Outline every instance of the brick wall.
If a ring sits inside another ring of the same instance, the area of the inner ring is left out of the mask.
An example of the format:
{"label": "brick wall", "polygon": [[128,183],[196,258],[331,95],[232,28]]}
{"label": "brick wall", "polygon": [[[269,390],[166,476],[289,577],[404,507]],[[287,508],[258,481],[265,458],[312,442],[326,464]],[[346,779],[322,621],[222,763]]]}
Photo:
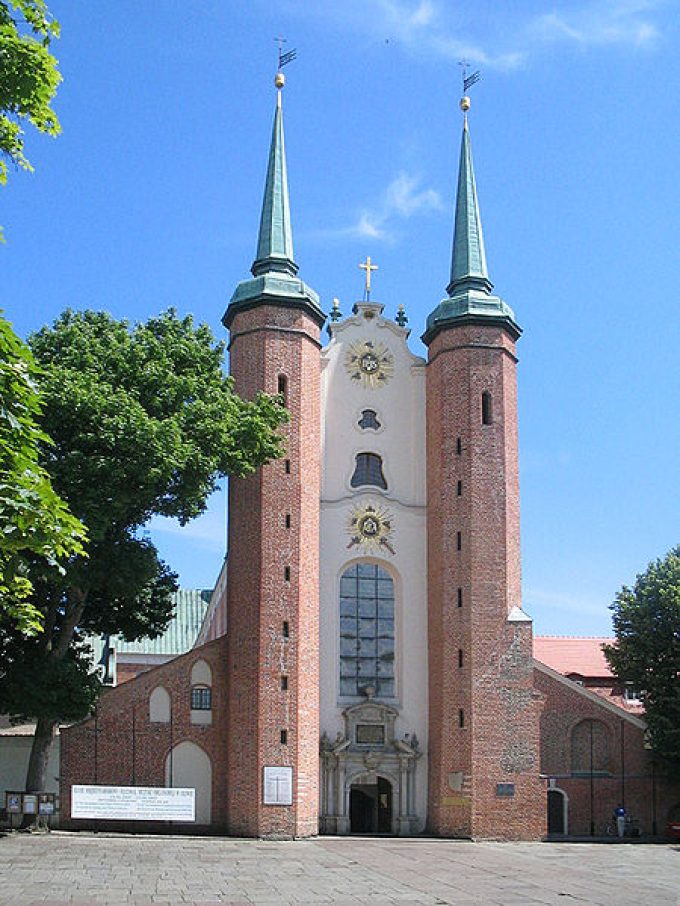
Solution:
{"label": "brick wall", "polygon": [[[103,827],[103,823],[70,819],[70,790],[72,784],[94,784],[132,786],[165,786],[165,764],[170,749],[184,741],[190,741],[201,747],[209,757],[212,765],[212,828],[226,830],[226,779],[227,701],[226,639],[219,639],[191,651],[163,665],[145,672],[123,684],[104,692],[97,708],[97,717],[61,730],[61,764],[60,769],[62,826],[74,828],[96,825]],[[190,693],[192,665],[204,659],[212,669],[212,725],[196,725],[191,723]],[[149,719],[149,695],[158,686],[164,687],[170,695],[173,723],[152,723]],[[166,831],[167,825],[154,823],[146,829]],[[124,829],[142,829],[137,821]]]}
{"label": "brick wall", "polygon": [[[641,834],[663,833],[670,809],[680,802],[680,784],[671,782],[661,767],[653,765],[650,752],[644,746],[644,724],[624,711],[608,705],[604,700],[540,665],[535,671],[535,686],[545,697],[545,706],[541,718],[541,769],[568,798],[568,833],[575,835],[601,835],[611,822],[614,809],[622,804],[635,822]],[[593,730],[593,778],[590,777],[590,726]]]}
{"label": "brick wall", "polygon": [[[230,365],[237,392],[249,399],[259,390],[277,393],[279,374],[287,380],[287,404],[292,420],[285,430],[286,458],[272,463],[246,479],[231,479],[229,488],[228,623],[229,669],[233,692],[229,702],[229,824],[232,832],[252,836],[278,837],[307,836],[318,832],[319,648],[320,355],[318,326],[303,310],[263,305],[235,315],[231,326]],[[292,766],[294,803],[291,807],[263,805],[263,766]],[[288,623],[289,637],[284,638],[283,623]],[[281,677],[287,677],[288,689],[282,689]],[[281,743],[281,730],[287,732],[287,743]]]}
{"label": "brick wall", "polygon": [[[516,388],[514,344],[506,330],[492,325],[461,325],[441,330],[430,344],[427,372],[428,602],[430,660],[429,715],[430,773],[428,815],[430,831],[445,836],[468,836],[504,839],[536,839],[545,832],[544,792],[539,777],[539,716],[542,699],[533,689],[531,623],[508,623],[509,610],[520,605],[519,498]],[[482,424],[482,392],[491,393],[492,424]],[[498,797],[497,783],[514,783],[514,797]],[[459,668],[459,650],[464,664]]]}

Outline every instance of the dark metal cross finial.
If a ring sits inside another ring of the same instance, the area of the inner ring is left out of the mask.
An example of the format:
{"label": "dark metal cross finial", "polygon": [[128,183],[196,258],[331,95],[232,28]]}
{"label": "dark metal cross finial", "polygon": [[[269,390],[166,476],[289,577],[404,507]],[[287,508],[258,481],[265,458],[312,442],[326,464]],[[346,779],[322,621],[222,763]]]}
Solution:
{"label": "dark metal cross finial", "polygon": [[458,62],[462,68],[463,90],[463,94],[466,94],[470,87],[478,82],[481,77],[479,69],[468,76],[468,70],[470,63],[466,58]]}
{"label": "dark metal cross finial", "polygon": [[283,36],[279,35],[274,39],[278,46],[278,66],[279,72],[288,63],[295,59],[297,55],[296,49],[292,49],[284,54],[283,49],[283,45],[288,42]]}

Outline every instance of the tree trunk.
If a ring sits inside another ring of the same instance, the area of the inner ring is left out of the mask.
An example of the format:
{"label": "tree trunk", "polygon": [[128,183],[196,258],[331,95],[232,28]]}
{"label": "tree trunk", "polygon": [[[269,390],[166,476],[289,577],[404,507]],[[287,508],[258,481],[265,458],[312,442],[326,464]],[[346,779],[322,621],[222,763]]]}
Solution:
{"label": "tree trunk", "polygon": [[37,724],[29,761],[26,783],[26,792],[45,792],[45,787],[48,760],[57,724],[57,720],[45,718],[39,718]]}
{"label": "tree trunk", "polygon": [[[37,723],[29,760],[26,783],[26,792],[45,792],[45,787],[48,761],[57,723],[54,719],[39,718]],[[40,819],[38,814],[23,816],[21,828],[31,828],[40,826]]]}

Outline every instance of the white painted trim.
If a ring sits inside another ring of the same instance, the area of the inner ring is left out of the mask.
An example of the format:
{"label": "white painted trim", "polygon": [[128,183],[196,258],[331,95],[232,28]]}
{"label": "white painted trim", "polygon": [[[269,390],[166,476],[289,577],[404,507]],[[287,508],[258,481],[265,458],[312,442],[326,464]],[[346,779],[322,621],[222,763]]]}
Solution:
{"label": "white painted trim", "polygon": [[534,658],[534,664],[535,668],[569,688],[572,691],[586,698],[592,703],[597,704],[614,714],[621,719],[625,719],[634,726],[644,731],[647,729],[647,724],[641,719],[630,714],[620,707],[609,702],[605,699],[593,692],[571,680]]}
{"label": "white painted trim", "polygon": [[[352,493],[342,497],[333,499],[329,498],[322,498],[320,502],[326,506],[336,508],[344,506],[348,502],[355,502],[358,496],[364,495],[372,493],[372,486],[363,486],[362,488],[352,489]],[[409,511],[420,511],[424,514],[427,509],[426,505],[407,503],[395,497],[392,497],[386,492],[376,487],[376,492],[382,496],[385,500],[389,500],[390,505]]]}

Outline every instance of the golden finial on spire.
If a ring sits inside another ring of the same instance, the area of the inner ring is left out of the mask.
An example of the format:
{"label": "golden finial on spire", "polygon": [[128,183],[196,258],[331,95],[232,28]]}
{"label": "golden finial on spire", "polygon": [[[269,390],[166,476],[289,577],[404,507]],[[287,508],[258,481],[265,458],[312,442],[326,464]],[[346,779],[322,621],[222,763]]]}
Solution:
{"label": "golden finial on spire", "polygon": [[477,70],[468,77],[467,72],[469,63],[466,59],[459,62],[462,67],[463,87],[463,95],[459,103],[460,108],[464,114],[465,118],[465,124],[467,124],[467,113],[470,109],[471,103],[469,96],[467,95],[468,89],[478,81],[481,77],[481,73]]}
{"label": "golden finial on spire", "polygon": [[274,83],[278,92],[277,101],[280,106],[280,93],[285,84],[285,77],[282,71],[283,67],[296,58],[297,53],[295,48],[283,54],[283,44],[286,43],[286,39],[279,35],[275,40],[278,45],[278,70],[275,76]]}

